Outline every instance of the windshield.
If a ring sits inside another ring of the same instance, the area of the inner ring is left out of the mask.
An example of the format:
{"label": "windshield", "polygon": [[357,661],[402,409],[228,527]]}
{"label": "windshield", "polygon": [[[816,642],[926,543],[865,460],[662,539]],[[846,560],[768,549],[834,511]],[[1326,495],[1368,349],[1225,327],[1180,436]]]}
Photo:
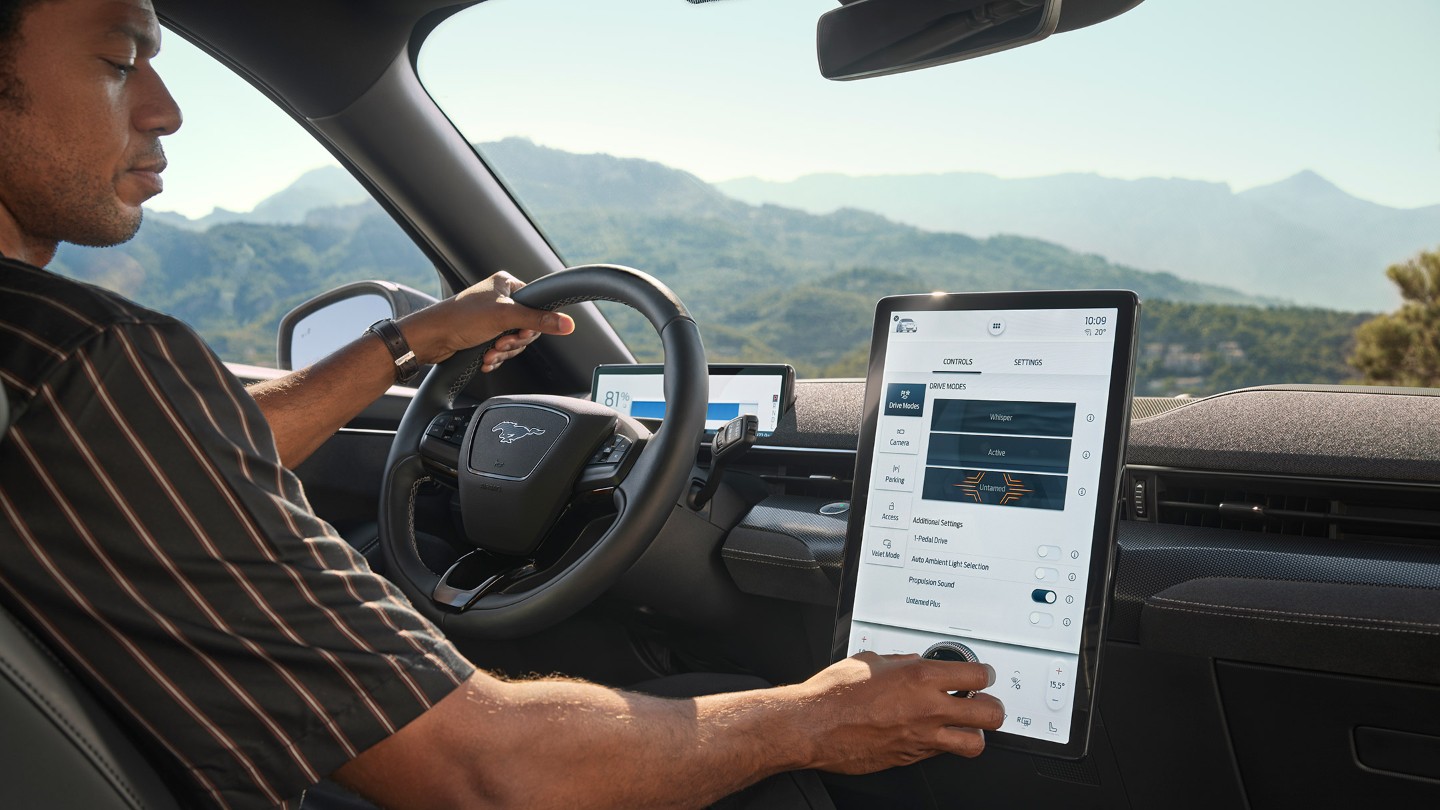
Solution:
{"label": "windshield", "polygon": [[[1402,301],[1385,268],[1440,245],[1439,52],[1429,40],[1440,27],[1440,7],[1422,0],[1384,4],[1383,12],[1358,14],[1347,2],[1152,0],[1113,20],[1002,54],[911,73],[848,83],[820,79],[814,55],[815,21],[834,1],[685,3],[677,0],[489,0],[451,18],[430,35],[418,59],[423,84],[521,202],[567,263],[618,262],[641,268],[670,284],[699,317],[712,361],[788,361],[804,377],[863,376],[874,304],[883,295],[930,291],[1119,287],[1137,290],[1144,301],[1137,394],[1195,395],[1255,384],[1360,382],[1355,330]],[[652,359],[659,350],[639,317],[607,309],[637,357]]]}

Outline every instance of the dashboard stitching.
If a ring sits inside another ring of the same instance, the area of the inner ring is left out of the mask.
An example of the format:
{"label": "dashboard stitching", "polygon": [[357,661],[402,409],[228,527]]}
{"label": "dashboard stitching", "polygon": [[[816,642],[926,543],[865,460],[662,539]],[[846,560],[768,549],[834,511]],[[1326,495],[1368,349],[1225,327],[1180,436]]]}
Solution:
{"label": "dashboard stitching", "polygon": [[1166,602],[1229,611],[1263,613],[1288,616],[1297,616],[1324,619],[1335,619],[1427,627],[1440,628],[1440,625],[1430,622],[1422,622],[1388,619],[1303,612],[1230,605],[1220,605],[1183,600],[1170,597],[1152,597],[1151,602]]}
{"label": "dashboard stitching", "polygon": [[[1420,635],[1440,636],[1440,629],[1433,631],[1371,625],[1350,624],[1331,622],[1307,621],[1276,616],[1254,615],[1250,617],[1261,620],[1320,627],[1392,632]],[[1200,610],[1176,606],[1155,604],[1157,609],[1211,616],[1235,616],[1235,608],[1227,608],[1220,610]],[[1284,614],[1302,616],[1311,614]],[[1156,599],[1156,603],[1163,601]],[[1428,625],[1439,628],[1440,626]]]}
{"label": "dashboard stitching", "polygon": [[[748,559],[757,563],[812,570],[818,570],[820,567],[818,563],[805,561],[741,549],[723,549],[722,556],[734,559],[755,558],[768,558],[766,559]],[[774,560],[782,562],[769,562]]]}

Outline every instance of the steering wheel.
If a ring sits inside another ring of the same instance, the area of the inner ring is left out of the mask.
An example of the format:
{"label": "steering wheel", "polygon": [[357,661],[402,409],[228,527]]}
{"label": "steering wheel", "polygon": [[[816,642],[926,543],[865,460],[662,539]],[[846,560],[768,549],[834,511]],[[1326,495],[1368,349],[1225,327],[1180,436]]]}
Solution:
{"label": "steering wheel", "polygon": [[[688,485],[709,396],[706,357],[697,326],[680,300],[659,281],[635,269],[612,265],[586,265],[560,271],[530,283],[511,295],[516,302],[547,311],[583,301],[610,300],[631,306],[647,318],[661,338],[664,351],[665,422],[653,435],[643,425],[598,403],[566,397],[535,395],[494,397],[473,408],[455,408],[455,401],[479,369],[486,345],[458,353],[430,370],[401,420],[385,467],[378,533],[389,574],[417,607],[453,634],[475,638],[509,638],[536,632],[567,618],[605,592],[640,557],[663,526]],[[439,574],[423,560],[414,525],[417,494],[423,483],[438,480],[453,481],[458,490],[465,543],[475,547]],[[581,503],[593,505],[608,494],[615,516],[606,528],[568,537]]]}

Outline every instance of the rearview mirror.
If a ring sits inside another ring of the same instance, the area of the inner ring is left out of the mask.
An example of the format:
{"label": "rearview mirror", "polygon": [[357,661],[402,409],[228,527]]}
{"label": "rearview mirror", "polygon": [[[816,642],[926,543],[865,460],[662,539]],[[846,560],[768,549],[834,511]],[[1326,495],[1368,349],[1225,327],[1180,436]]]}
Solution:
{"label": "rearview mirror", "polygon": [[360,281],[338,287],[306,301],[281,318],[278,333],[278,367],[287,370],[307,367],[359,337],[368,326],[383,318],[399,318],[437,302],[435,298],[407,286],[381,281]]}
{"label": "rearview mirror", "polygon": [[1142,0],[841,0],[844,5],[821,16],[817,30],[817,50],[821,74],[827,79],[850,80],[903,72],[995,53],[1039,41],[1055,33],[1078,29],[1115,16],[1138,5]]}

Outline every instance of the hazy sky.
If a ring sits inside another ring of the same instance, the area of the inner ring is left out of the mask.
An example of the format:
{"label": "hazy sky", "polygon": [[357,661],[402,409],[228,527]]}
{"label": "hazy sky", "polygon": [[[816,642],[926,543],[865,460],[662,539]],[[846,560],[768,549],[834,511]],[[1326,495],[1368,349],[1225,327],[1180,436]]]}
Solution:
{"label": "hazy sky", "polygon": [[[1240,191],[1312,168],[1355,196],[1402,208],[1440,203],[1440,2],[1396,0],[1360,5],[1344,0],[1150,0],[1117,19],[1014,51],[930,70],[857,82],[831,83],[818,77],[814,53],[815,21],[835,0],[740,0],[694,5],[678,0],[490,0],[441,26],[421,53],[421,78],[472,142],[518,134],[560,149],[654,159],[715,181],[750,175],[783,180],[814,172],[861,174],[978,171],[1014,178],[1080,171],[1121,178],[1176,177],[1225,182]],[[335,161],[258,93],[172,33],[157,64],[186,113],[186,125],[168,143],[167,192],[152,205],[198,217],[217,205],[244,211],[309,169]]]}

